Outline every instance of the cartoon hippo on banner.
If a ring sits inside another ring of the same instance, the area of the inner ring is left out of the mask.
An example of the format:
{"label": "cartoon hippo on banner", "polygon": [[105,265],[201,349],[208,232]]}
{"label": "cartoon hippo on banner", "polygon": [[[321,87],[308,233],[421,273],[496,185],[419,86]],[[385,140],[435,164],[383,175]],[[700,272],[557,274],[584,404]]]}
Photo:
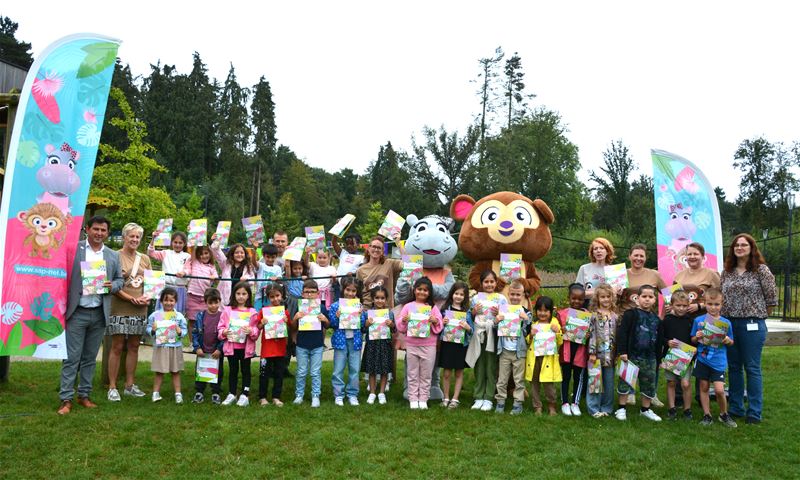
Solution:
{"label": "cartoon hippo on banner", "polygon": [[[423,255],[423,275],[428,277],[433,283],[433,297],[437,306],[442,307],[455,280],[448,266],[458,252],[457,243],[452,236],[454,222],[452,218],[435,215],[429,215],[419,220],[416,215],[411,214],[405,218],[410,228],[409,236],[405,242],[405,254],[410,255]],[[412,300],[412,286],[407,279],[399,279],[395,289],[395,305],[399,306]],[[430,395],[430,400],[441,400],[443,396],[439,379],[439,368],[435,367],[432,377]],[[403,398],[407,399],[407,385],[404,384]],[[399,315],[400,307],[396,307],[395,316]]]}
{"label": "cartoon hippo on banner", "polygon": [[38,203],[50,203],[56,206],[66,215],[70,215],[70,202],[68,197],[77,191],[80,186],[80,179],[75,170],[76,164],[81,155],[66,142],[58,149],[52,145],[46,145],[45,150],[47,155],[44,166],[40,168],[36,174],[37,181],[43,187],[44,192],[41,196],[37,197]]}
{"label": "cartoon hippo on banner", "polygon": [[692,207],[688,206],[684,207],[682,203],[678,203],[669,206],[669,219],[665,226],[665,230],[670,236],[672,240],[669,246],[674,252],[679,252],[692,242],[692,236],[696,233],[697,229],[692,219]]}

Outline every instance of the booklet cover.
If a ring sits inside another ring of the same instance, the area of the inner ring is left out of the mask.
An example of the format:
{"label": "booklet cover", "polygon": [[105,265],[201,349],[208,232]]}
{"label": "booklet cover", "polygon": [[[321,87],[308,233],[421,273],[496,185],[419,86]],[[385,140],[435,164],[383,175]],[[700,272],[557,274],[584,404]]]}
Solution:
{"label": "booklet cover", "polygon": [[389,318],[389,309],[377,309],[375,310],[368,310],[367,317],[373,320],[373,324],[370,325],[368,330],[369,340],[391,339],[391,330],[389,326],[384,324]]}
{"label": "booklet cover", "polygon": [[303,256],[307,240],[305,237],[295,237],[290,244],[286,249],[283,256],[284,261],[302,261]]}
{"label": "booklet cover", "polygon": [[602,366],[600,360],[595,360],[588,368],[588,393],[593,394],[598,394],[603,393]]}
{"label": "booklet cover", "polygon": [[286,322],[285,307],[283,306],[279,306],[273,307],[272,306],[262,308],[262,313],[263,317],[266,321],[263,332],[263,339],[267,340],[273,339],[288,338],[288,327]]}
{"label": "booklet cover", "polygon": [[717,347],[722,344],[728,332],[728,324],[720,319],[716,320],[711,319],[708,315],[706,317],[702,331],[703,333],[702,344]]}
{"label": "booklet cover", "polygon": [[156,247],[169,247],[171,243],[171,236],[173,225],[173,218],[168,218],[166,219],[160,219],[156,231],[157,233],[153,245]]}
{"label": "booklet cover", "polygon": [[307,242],[307,248],[312,252],[316,252],[326,247],[325,230],[323,225],[305,227],[305,231]]}
{"label": "booklet cover", "polygon": [[661,290],[661,292],[664,298],[664,303],[671,303],[671,299],[673,294],[677,291],[682,289],[682,284],[674,284]]}
{"label": "booklet cover", "polygon": [[207,219],[195,219],[190,221],[190,223],[187,229],[187,246],[192,247],[203,246],[207,245]]}
{"label": "booklet cover", "polygon": [[196,360],[196,382],[211,383],[215,384],[218,383],[219,365],[218,360],[213,358],[210,356],[198,356]]}
{"label": "booklet cover", "polygon": [[243,218],[241,221],[244,228],[248,244],[252,246],[263,244],[265,239],[263,222],[261,215],[257,215]]}
{"label": "booklet cover", "polygon": [[348,213],[341,218],[337,222],[329,231],[330,234],[337,237],[342,237],[347,231],[355,220],[357,218],[353,215]]}
{"label": "booklet cover", "polygon": [[155,335],[155,345],[163,345],[173,343],[179,341],[178,329],[178,325],[176,321],[176,313],[173,311],[167,312],[159,310],[155,312],[155,316],[153,324]]}
{"label": "booklet cover", "polygon": [[361,317],[361,303],[359,299],[345,299],[343,298],[339,300],[339,310],[340,314],[339,319],[339,329],[348,330],[359,330],[361,327],[360,315]]}
{"label": "booklet cover", "polygon": [[166,285],[165,275],[163,271],[145,270],[143,272],[143,289],[144,287],[143,295],[150,299],[158,299],[162,291]]}
{"label": "booklet cover", "polygon": [[627,269],[625,263],[619,263],[621,264],[608,265],[604,267],[604,273],[606,282],[614,288],[621,290],[629,287],[627,272]]}
{"label": "booklet cover", "polygon": [[409,316],[407,328],[407,335],[411,337],[426,338],[430,336],[431,332],[430,317],[432,308],[428,305],[422,305],[414,303],[409,310]]}
{"label": "booklet cover", "polygon": [[503,320],[498,323],[498,330],[497,335],[501,337],[517,337],[521,336],[521,329],[522,325],[520,315],[523,311],[523,305],[515,305],[505,304],[499,309],[503,316]]}
{"label": "booklet cover", "polygon": [[591,312],[577,310],[571,308],[567,310],[567,319],[564,330],[563,337],[564,341],[570,341],[575,343],[584,344],[588,343],[590,321],[591,317]]}
{"label": "booklet cover", "polygon": [[216,228],[215,237],[218,242],[221,249],[227,248],[228,243],[231,229],[232,221],[219,221]]}
{"label": "booklet cover", "polygon": [[378,234],[390,240],[396,240],[400,238],[402,228],[405,223],[405,219],[401,216],[392,210],[389,210],[383,223],[379,229]]}
{"label": "booklet cover", "polygon": [[500,257],[500,268],[499,277],[508,283],[515,279],[521,278],[522,256],[521,254],[510,254],[502,253]]}
{"label": "booklet cover", "polygon": [[618,377],[627,383],[633,388],[636,388],[638,379],[639,367],[633,363],[629,361],[625,362],[618,359],[617,363],[616,372]]}
{"label": "booklet cover", "polygon": [[423,277],[423,255],[412,254],[414,255],[402,255],[403,268],[400,274],[399,278],[408,281],[409,284],[413,284],[417,279]]}
{"label": "booklet cover", "polygon": [[248,311],[241,311],[231,310],[230,314],[229,331],[227,335],[227,340],[232,343],[245,343],[248,335],[246,330],[249,326],[252,313]]}
{"label": "booklet cover", "polygon": [[447,321],[443,328],[441,336],[441,340],[447,342],[463,344],[465,339],[466,331],[462,328],[461,323],[463,320],[465,323],[468,313],[459,311],[447,310],[444,313],[444,317]]}
{"label": "booklet cover", "polygon": [[84,261],[80,262],[80,266],[83,290],[81,295],[107,294],[110,290],[104,284],[107,278],[106,267],[106,262],[102,260],[88,262]]}
{"label": "booklet cover", "polygon": [[671,347],[665,356],[662,360],[660,367],[680,377],[683,377],[692,361],[696,352],[696,347],[680,341],[678,341],[679,345],[676,347]]}
{"label": "booklet cover", "polygon": [[314,331],[321,330],[322,326],[318,316],[320,313],[320,303],[319,299],[298,299],[298,311],[303,314],[299,321],[298,331]]}
{"label": "booklet cover", "polygon": [[476,294],[474,302],[478,307],[479,314],[494,318],[494,316],[490,310],[494,307],[499,307],[501,295],[498,293],[490,293],[480,292]]}
{"label": "booklet cover", "polygon": [[534,335],[533,342],[534,354],[536,357],[543,356],[554,355],[558,353],[556,333],[549,329],[549,324],[547,324],[547,328],[536,332]]}

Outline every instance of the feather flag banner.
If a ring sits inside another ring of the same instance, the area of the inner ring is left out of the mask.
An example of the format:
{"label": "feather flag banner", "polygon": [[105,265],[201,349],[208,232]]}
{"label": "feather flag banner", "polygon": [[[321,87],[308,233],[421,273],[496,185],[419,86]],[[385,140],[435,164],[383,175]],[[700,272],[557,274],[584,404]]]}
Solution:
{"label": "feather flag banner", "polygon": [[0,355],[22,355],[49,358],[66,358],[65,325],[68,285],[84,215],[103,123],[119,41],[93,34],[77,34],[60,39],[46,48],[31,67],[22,90],[10,144],[0,215],[3,226],[0,230],[0,306]]}
{"label": "feather flag banner", "polygon": [[657,240],[658,270],[667,285],[672,284],[676,274],[687,267],[685,262],[686,246],[693,242],[699,242],[704,246],[706,254],[705,266],[717,271],[722,270],[722,246],[721,223],[717,199],[713,188],[703,172],[689,161],[677,155],[661,150],[652,150],[654,195],[655,199],[655,213]]}

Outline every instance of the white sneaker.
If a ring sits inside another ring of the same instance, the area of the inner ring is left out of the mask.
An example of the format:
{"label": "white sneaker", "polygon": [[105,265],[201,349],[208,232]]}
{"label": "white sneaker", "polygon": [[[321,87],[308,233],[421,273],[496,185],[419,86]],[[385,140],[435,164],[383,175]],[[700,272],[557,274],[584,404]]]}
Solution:
{"label": "white sneaker", "polygon": [[109,389],[107,396],[108,401],[115,402],[120,402],[121,398],[118,390],[116,389]]}
{"label": "white sneaker", "polygon": [[651,404],[652,406],[660,408],[664,406],[663,402],[662,402],[657,398],[659,397],[654,397],[653,399],[652,397]]}
{"label": "white sneaker", "polygon": [[563,415],[567,416],[571,416],[572,414],[570,407],[571,406],[567,403],[563,403],[561,409]]}
{"label": "white sneaker", "polygon": [[423,410],[427,410],[428,408],[428,406],[426,401],[419,401],[418,404],[419,409]]}
{"label": "white sneaker", "polygon": [[578,404],[576,403],[574,403],[570,405],[571,414],[574,416],[579,416],[581,415],[581,411]]}
{"label": "white sneaker", "polygon": [[249,398],[245,394],[241,394],[239,397],[237,403],[236,401],[237,406],[241,407],[245,407],[249,405]]}
{"label": "white sneaker", "polygon": [[127,396],[131,396],[139,398],[146,396],[145,392],[144,392],[135,384],[133,384],[129,387],[125,388],[123,393]]}
{"label": "white sneaker", "polygon": [[493,407],[493,405],[492,401],[488,400],[483,400],[482,405],[480,409],[482,411],[491,411]]}
{"label": "white sneaker", "polygon": [[472,406],[471,409],[476,410],[480,410],[483,405],[483,400],[482,400],[478,399],[480,400],[475,400],[475,401]]}
{"label": "white sneaker", "polygon": [[298,396],[294,398],[293,404],[298,405],[302,404],[303,402],[303,398],[302,396]]}
{"label": "white sneaker", "polygon": [[380,393],[379,395],[378,393],[378,400],[379,404],[383,405],[386,404],[386,397],[384,393]]}
{"label": "white sneaker", "polygon": [[335,398],[335,405],[338,406],[343,406],[344,404],[343,399],[342,397],[339,397]]}
{"label": "white sneaker", "polygon": [[178,404],[182,404],[183,402],[183,398],[182,393],[178,392],[176,393],[175,394],[175,403]]}
{"label": "white sneaker", "polygon": [[236,400],[236,396],[233,394],[229,393],[225,399],[222,403],[223,406],[229,406],[233,404]]}
{"label": "white sneaker", "polygon": [[410,401],[410,409],[414,410],[415,409],[419,409],[419,402],[417,401]]}
{"label": "white sneaker", "polygon": [[349,404],[352,406],[359,406],[359,402],[357,397],[353,396],[349,396],[351,397],[348,397]]}
{"label": "white sneaker", "polygon": [[312,397],[311,403],[311,407],[314,408],[319,408],[320,406],[320,401],[319,397]]}
{"label": "white sneaker", "polygon": [[617,420],[624,421],[627,419],[626,410],[622,408],[618,408],[614,413],[614,415]]}
{"label": "white sneaker", "polygon": [[656,414],[652,409],[648,409],[648,410],[641,412],[640,411],[640,415],[652,421],[659,422],[662,420],[661,417]]}
{"label": "white sneaker", "polygon": [[158,402],[162,400],[162,398],[159,392],[153,392],[152,395],[152,402]]}
{"label": "white sneaker", "polygon": [[376,400],[376,396],[374,393],[370,393],[368,396],[367,400],[367,404],[374,404],[375,400]]}

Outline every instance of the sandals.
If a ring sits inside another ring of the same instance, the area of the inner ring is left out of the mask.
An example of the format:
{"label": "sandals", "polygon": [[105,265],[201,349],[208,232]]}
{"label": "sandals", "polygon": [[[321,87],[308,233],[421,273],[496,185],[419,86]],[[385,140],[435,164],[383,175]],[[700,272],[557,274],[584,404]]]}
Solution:
{"label": "sandals", "polygon": [[447,407],[449,409],[454,409],[458,408],[460,402],[458,401],[460,400],[450,400],[450,401]]}

